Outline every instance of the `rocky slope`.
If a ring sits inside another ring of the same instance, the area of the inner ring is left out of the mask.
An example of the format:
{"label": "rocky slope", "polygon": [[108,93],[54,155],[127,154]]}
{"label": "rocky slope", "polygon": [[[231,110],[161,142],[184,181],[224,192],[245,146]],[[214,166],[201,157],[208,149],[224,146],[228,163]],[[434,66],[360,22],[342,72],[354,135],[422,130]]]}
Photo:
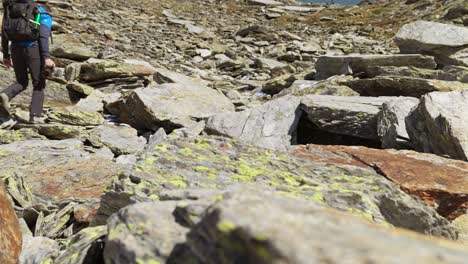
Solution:
{"label": "rocky slope", "polygon": [[[468,258],[468,119],[465,114],[468,109],[468,37],[466,1],[451,0],[395,1],[369,1],[357,6],[340,6],[266,0],[126,1],[75,0],[71,1],[48,1],[53,8],[56,23],[52,55],[59,66],[48,82],[46,97],[46,124],[26,124],[30,90],[14,100],[13,116],[0,115],[0,214],[0,263],[272,263],[465,263]],[[14,81],[13,72],[0,67],[0,88]]]}

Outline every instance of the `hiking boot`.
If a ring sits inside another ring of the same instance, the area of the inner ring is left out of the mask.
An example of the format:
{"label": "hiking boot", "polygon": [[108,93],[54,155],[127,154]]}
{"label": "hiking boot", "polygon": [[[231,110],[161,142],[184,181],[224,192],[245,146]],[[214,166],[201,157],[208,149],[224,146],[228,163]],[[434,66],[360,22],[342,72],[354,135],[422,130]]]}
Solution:
{"label": "hiking boot", "polygon": [[30,124],[45,124],[46,122],[45,123],[46,118],[42,116],[37,116],[31,115],[29,121]]}
{"label": "hiking boot", "polygon": [[9,101],[9,97],[4,93],[1,93],[0,96],[0,107],[3,112],[9,116],[11,112],[11,106]]}

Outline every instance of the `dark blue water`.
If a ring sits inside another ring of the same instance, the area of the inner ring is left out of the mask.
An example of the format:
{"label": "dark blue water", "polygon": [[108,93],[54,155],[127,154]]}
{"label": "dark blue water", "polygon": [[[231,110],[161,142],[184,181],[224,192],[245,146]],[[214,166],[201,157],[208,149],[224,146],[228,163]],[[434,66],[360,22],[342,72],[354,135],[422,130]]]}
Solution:
{"label": "dark blue water", "polygon": [[332,2],[336,4],[345,5],[352,5],[357,4],[362,1],[360,0],[299,0],[300,2],[313,3],[332,3]]}

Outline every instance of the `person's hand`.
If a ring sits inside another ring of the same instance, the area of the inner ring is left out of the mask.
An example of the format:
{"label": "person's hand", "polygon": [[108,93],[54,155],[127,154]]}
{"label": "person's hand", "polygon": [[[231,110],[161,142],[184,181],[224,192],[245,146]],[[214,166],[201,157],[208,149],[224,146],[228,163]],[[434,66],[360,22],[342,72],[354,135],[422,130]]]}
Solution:
{"label": "person's hand", "polygon": [[4,58],[3,61],[3,65],[7,67],[7,68],[11,68],[13,66],[12,62],[10,58]]}
{"label": "person's hand", "polygon": [[45,66],[49,68],[55,68],[55,66],[56,66],[54,61],[49,58],[48,58],[46,59],[45,60]]}

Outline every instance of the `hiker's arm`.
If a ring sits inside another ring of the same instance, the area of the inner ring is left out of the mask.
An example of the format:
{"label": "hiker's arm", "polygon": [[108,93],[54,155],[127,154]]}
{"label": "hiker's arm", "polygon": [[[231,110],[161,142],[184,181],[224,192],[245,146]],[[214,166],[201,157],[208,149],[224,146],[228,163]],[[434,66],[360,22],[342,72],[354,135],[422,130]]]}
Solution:
{"label": "hiker's arm", "polygon": [[3,26],[4,25],[4,21],[2,21],[1,40],[2,38],[2,48],[3,58],[6,59],[10,58],[9,47],[9,41]]}
{"label": "hiker's arm", "polygon": [[41,24],[40,27],[40,38],[39,40],[40,44],[41,56],[46,59],[49,58],[50,58],[49,45],[49,39],[51,31],[49,27],[46,25]]}
{"label": "hiker's arm", "polygon": [[46,13],[43,13],[41,17],[40,33],[40,37],[39,41],[41,52],[41,56],[45,59],[46,59],[50,58],[49,45],[49,38],[51,33],[52,27],[52,20],[51,16]]}

